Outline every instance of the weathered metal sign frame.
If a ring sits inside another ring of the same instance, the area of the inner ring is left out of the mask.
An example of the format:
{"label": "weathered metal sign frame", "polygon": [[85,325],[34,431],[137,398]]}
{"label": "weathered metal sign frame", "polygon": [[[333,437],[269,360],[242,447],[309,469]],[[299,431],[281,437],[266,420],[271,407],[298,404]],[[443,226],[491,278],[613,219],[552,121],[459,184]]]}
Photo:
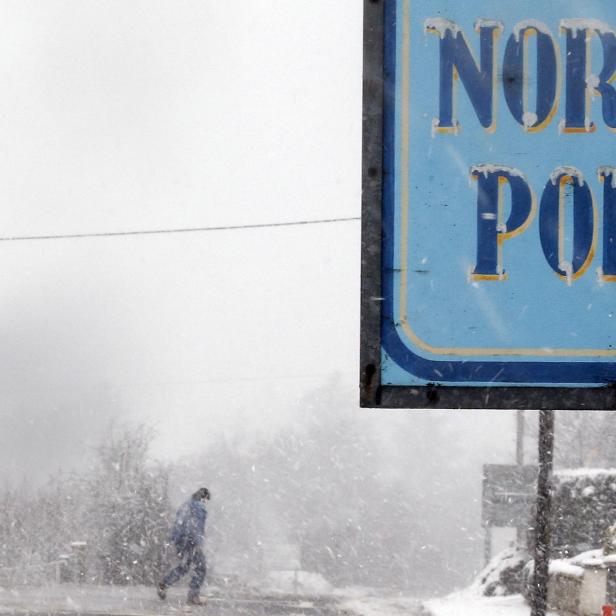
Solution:
{"label": "weathered metal sign frame", "polygon": [[[437,353],[434,360],[400,343],[397,329],[392,272],[395,268],[393,241],[396,231],[394,227],[393,196],[397,183],[393,136],[396,119],[396,27],[400,22],[396,13],[402,5],[411,10],[415,0],[364,0],[364,75],[361,327],[361,406],[374,408],[594,409],[616,409],[616,362],[604,360],[569,361],[567,357],[549,356],[548,360],[517,355],[510,359],[477,357],[478,353],[463,354],[448,358]],[[397,383],[384,376],[384,362],[410,366],[414,372],[410,383]],[[500,2],[491,1],[490,5],[499,7]],[[485,171],[485,167],[477,170],[477,176]]]}

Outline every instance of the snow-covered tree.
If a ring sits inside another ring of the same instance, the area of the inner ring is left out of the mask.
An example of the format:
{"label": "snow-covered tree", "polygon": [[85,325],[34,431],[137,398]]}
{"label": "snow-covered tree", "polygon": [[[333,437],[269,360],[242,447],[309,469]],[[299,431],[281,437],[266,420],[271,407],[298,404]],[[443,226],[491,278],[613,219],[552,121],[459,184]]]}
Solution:
{"label": "snow-covered tree", "polygon": [[105,583],[120,584],[144,583],[153,584],[158,580],[164,564],[169,522],[168,475],[166,469],[149,463],[148,452],[153,434],[143,425],[132,428],[126,427],[120,431],[111,429],[105,443],[97,449],[98,463],[89,481],[90,497],[90,534],[94,550],[102,566],[102,578]]}
{"label": "snow-covered tree", "polygon": [[167,470],[149,460],[148,451],[153,433],[144,426],[129,427],[110,429],[103,444],[98,448],[95,464],[79,473],[53,475],[43,486],[33,488],[24,483],[19,491],[8,486],[0,496],[0,562],[5,571],[14,571],[21,582],[35,583],[54,574],[53,564],[64,554],[73,562],[67,574],[76,580],[76,547],[81,544],[87,569],[87,581],[120,584],[144,583],[151,584],[157,581],[163,568],[170,513],[169,507]]}

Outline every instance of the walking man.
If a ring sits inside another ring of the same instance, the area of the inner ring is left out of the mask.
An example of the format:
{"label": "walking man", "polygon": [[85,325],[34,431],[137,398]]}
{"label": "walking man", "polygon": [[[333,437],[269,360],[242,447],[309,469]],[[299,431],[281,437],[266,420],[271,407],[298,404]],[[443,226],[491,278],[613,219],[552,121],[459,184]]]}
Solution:
{"label": "walking man", "polygon": [[206,488],[201,488],[193,494],[191,498],[180,506],[176,515],[170,538],[175,547],[180,562],[178,566],[170,570],[159,584],[156,592],[161,599],[165,600],[167,588],[176,582],[192,568],[194,572],[189,584],[187,603],[191,605],[202,605],[206,602],[198,596],[206,574],[206,560],[202,548],[204,540],[205,526],[207,515],[205,501],[210,499],[210,491]]}

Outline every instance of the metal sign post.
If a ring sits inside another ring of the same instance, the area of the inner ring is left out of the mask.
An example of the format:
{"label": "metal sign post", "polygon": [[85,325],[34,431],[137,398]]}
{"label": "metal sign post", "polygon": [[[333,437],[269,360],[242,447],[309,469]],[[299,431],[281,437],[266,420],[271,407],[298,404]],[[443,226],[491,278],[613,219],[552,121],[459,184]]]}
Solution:
{"label": "metal sign post", "polygon": [[[524,428],[525,422],[524,411],[518,410],[516,413],[516,464],[520,467],[522,467],[524,463]],[[524,546],[526,542],[527,532],[527,525],[518,524],[516,528],[516,538],[518,546]]]}
{"label": "metal sign post", "polygon": [[516,464],[520,466],[524,465],[524,426],[525,422],[524,411],[518,410],[516,413]]}
{"label": "metal sign post", "polygon": [[537,511],[535,529],[535,555],[532,598],[533,602],[531,616],[545,616],[547,608],[549,573],[550,520],[553,460],[554,432],[554,410],[541,410],[539,421],[539,472],[537,484]]}

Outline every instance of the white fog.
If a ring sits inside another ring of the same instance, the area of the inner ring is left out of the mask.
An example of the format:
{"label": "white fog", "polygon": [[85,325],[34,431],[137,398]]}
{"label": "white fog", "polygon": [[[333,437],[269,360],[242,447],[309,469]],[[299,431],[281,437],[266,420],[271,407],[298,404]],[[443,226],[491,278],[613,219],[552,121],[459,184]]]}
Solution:
{"label": "white fog", "polygon": [[[189,576],[175,586],[162,577],[174,561],[168,538],[178,507],[203,486],[209,489],[204,547],[208,569],[203,589],[211,614],[268,614],[267,600],[281,613],[443,616],[447,609],[438,599],[472,585],[486,563],[486,530],[482,525],[482,485],[484,464],[516,464],[516,411],[359,409],[359,375],[362,155],[362,3],[357,0],[243,0],[219,2],[208,0],[1,0],[0,7],[0,428],[0,614],[171,614],[181,606]],[[611,415],[557,414],[556,469],[616,466]],[[525,413],[524,464],[537,463],[537,413]],[[514,546],[516,529],[493,528],[490,557]],[[508,611],[505,597],[502,616],[525,614],[521,597]],[[155,596],[162,583],[166,603]]]}

